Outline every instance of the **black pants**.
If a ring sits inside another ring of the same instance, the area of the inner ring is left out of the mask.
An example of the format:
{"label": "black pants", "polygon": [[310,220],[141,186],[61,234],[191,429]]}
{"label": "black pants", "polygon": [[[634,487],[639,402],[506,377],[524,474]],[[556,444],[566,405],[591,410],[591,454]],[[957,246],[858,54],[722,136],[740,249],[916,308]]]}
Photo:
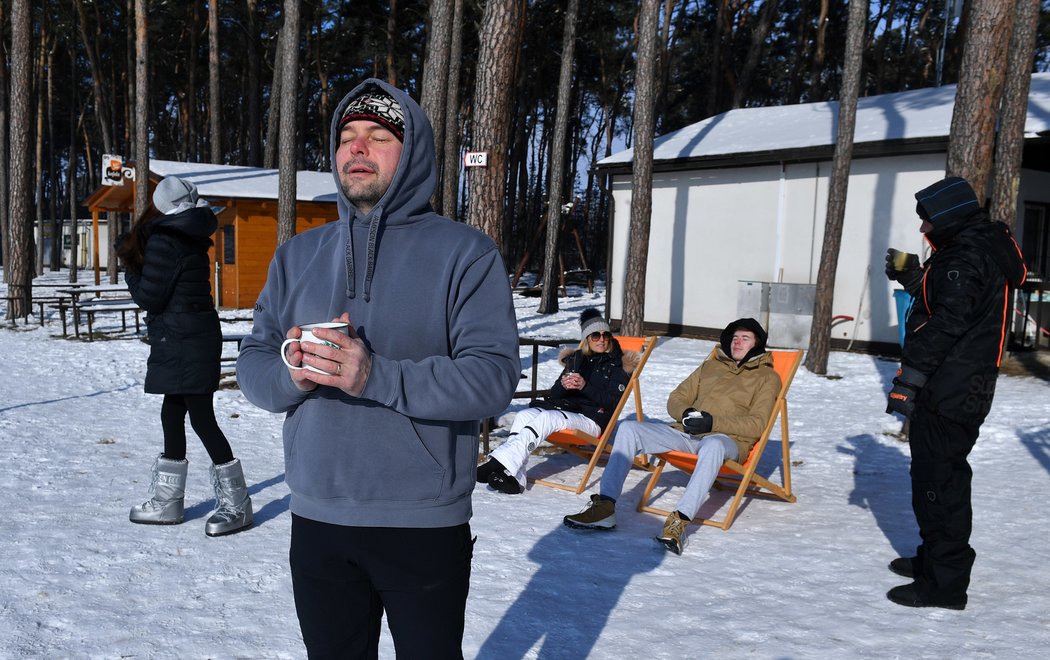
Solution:
{"label": "black pants", "polygon": [[373,528],[340,526],[315,521],[292,514],[290,561],[295,606],[309,658],[377,658],[382,616],[385,612],[398,659],[462,659],[462,640],[473,545],[468,524],[443,528]]}
{"label": "black pants", "polygon": [[188,412],[193,430],[200,438],[213,463],[219,465],[233,460],[232,450],[228,441],[216,422],[213,405],[213,394],[170,394],[164,395],[161,412],[161,419],[164,436],[164,457],[174,460],[183,460],[186,456],[185,418]]}
{"label": "black pants", "polygon": [[971,569],[977,554],[969,544],[972,525],[971,483],[972,471],[966,460],[978,437],[979,426],[957,423],[918,407],[911,418],[909,436],[911,455],[912,504],[923,542],[918,549],[915,570],[916,587],[921,597],[932,603],[965,604]]}

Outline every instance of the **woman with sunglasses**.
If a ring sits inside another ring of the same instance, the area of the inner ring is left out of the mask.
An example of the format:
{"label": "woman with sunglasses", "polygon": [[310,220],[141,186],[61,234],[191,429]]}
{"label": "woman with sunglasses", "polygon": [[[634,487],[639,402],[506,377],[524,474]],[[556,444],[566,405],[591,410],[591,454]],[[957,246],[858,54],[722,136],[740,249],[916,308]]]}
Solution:
{"label": "woman with sunglasses", "polygon": [[520,494],[525,487],[528,456],[545,437],[557,431],[575,429],[597,436],[601,434],[628,384],[631,374],[641,358],[636,352],[624,353],[610,331],[610,327],[597,309],[589,308],[580,313],[581,341],[577,349],[565,349],[559,358],[565,368],[543,401],[536,401],[516,415],[507,440],[493,451],[486,463],[478,467],[476,480],[506,494]]}

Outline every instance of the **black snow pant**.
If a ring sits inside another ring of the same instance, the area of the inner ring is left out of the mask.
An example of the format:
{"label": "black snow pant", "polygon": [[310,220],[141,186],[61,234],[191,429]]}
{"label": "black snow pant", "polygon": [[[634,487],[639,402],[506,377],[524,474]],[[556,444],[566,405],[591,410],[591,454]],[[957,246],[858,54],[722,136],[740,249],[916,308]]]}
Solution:
{"label": "black snow pant", "polygon": [[294,600],[304,642],[310,660],[333,658],[377,658],[382,616],[385,612],[398,659],[461,659],[465,611],[469,583],[473,545],[469,524],[440,528],[381,528],[340,526],[316,521],[292,514],[290,561]]}
{"label": "black snow pant", "polygon": [[955,422],[919,407],[911,417],[909,436],[911,459],[912,502],[922,541],[914,564],[916,588],[921,598],[931,604],[966,604],[971,570],[976,554],[969,542],[972,526],[971,484],[972,471],[966,459],[978,438],[979,426]]}

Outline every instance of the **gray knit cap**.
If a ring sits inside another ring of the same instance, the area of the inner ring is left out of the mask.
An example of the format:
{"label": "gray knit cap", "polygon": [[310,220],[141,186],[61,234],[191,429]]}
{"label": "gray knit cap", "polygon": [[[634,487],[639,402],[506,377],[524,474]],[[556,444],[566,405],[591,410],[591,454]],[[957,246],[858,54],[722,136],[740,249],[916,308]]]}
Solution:
{"label": "gray knit cap", "polygon": [[597,309],[593,308],[587,308],[582,312],[580,317],[581,333],[581,340],[586,338],[593,332],[611,332],[610,326],[605,320]]}
{"label": "gray knit cap", "polygon": [[159,183],[153,192],[153,204],[161,213],[168,214],[207,204],[206,202],[201,203],[196,186],[191,182],[183,180],[175,176],[168,176]]}

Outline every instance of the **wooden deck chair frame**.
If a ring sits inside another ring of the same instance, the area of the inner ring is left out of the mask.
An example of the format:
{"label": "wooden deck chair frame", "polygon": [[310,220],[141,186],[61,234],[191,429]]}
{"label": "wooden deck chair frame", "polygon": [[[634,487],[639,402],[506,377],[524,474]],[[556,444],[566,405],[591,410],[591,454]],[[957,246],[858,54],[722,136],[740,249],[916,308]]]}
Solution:
{"label": "wooden deck chair frame", "polygon": [[[722,520],[695,518],[691,522],[718,527],[725,531],[731,526],[744,496],[795,502],[796,498],[791,492],[789,428],[786,399],[789,388],[803,356],[803,350],[771,350],[774,361],[774,367],[781,379],[782,386],[771,415],[760,437],[743,463],[726,459],[713,487],[736,491]],[[636,510],[667,516],[670,512],[651,505],[653,491],[665,467],[669,464],[691,475],[696,466],[697,455],[685,452],[668,452],[656,455],[655,465]],[[781,466],[782,484],[773,483],[756,472],[760,460],[778,417],[780,418],[782,451]]]}
{"label": "wooden deck chair frame", "polygon": [[623,351],[631,350],[640,352],[640,361],[632,373],[627,386],[611,416],[610,420],[599,437],[574,429],[560,431],[550,434],[545,440],[588,462],[583,475],[578,484],[567,484],[545,479],[528,479],[532,483],[547,486],[580,494],[587,486],[592,473],[601,460],[607,457],[611,450],[609,442],[619,418],[629,399],[633,395],[635,403],[635,419],[644,420],[639,380],[644,367],[657,342],[657,337],[616,336]]}

